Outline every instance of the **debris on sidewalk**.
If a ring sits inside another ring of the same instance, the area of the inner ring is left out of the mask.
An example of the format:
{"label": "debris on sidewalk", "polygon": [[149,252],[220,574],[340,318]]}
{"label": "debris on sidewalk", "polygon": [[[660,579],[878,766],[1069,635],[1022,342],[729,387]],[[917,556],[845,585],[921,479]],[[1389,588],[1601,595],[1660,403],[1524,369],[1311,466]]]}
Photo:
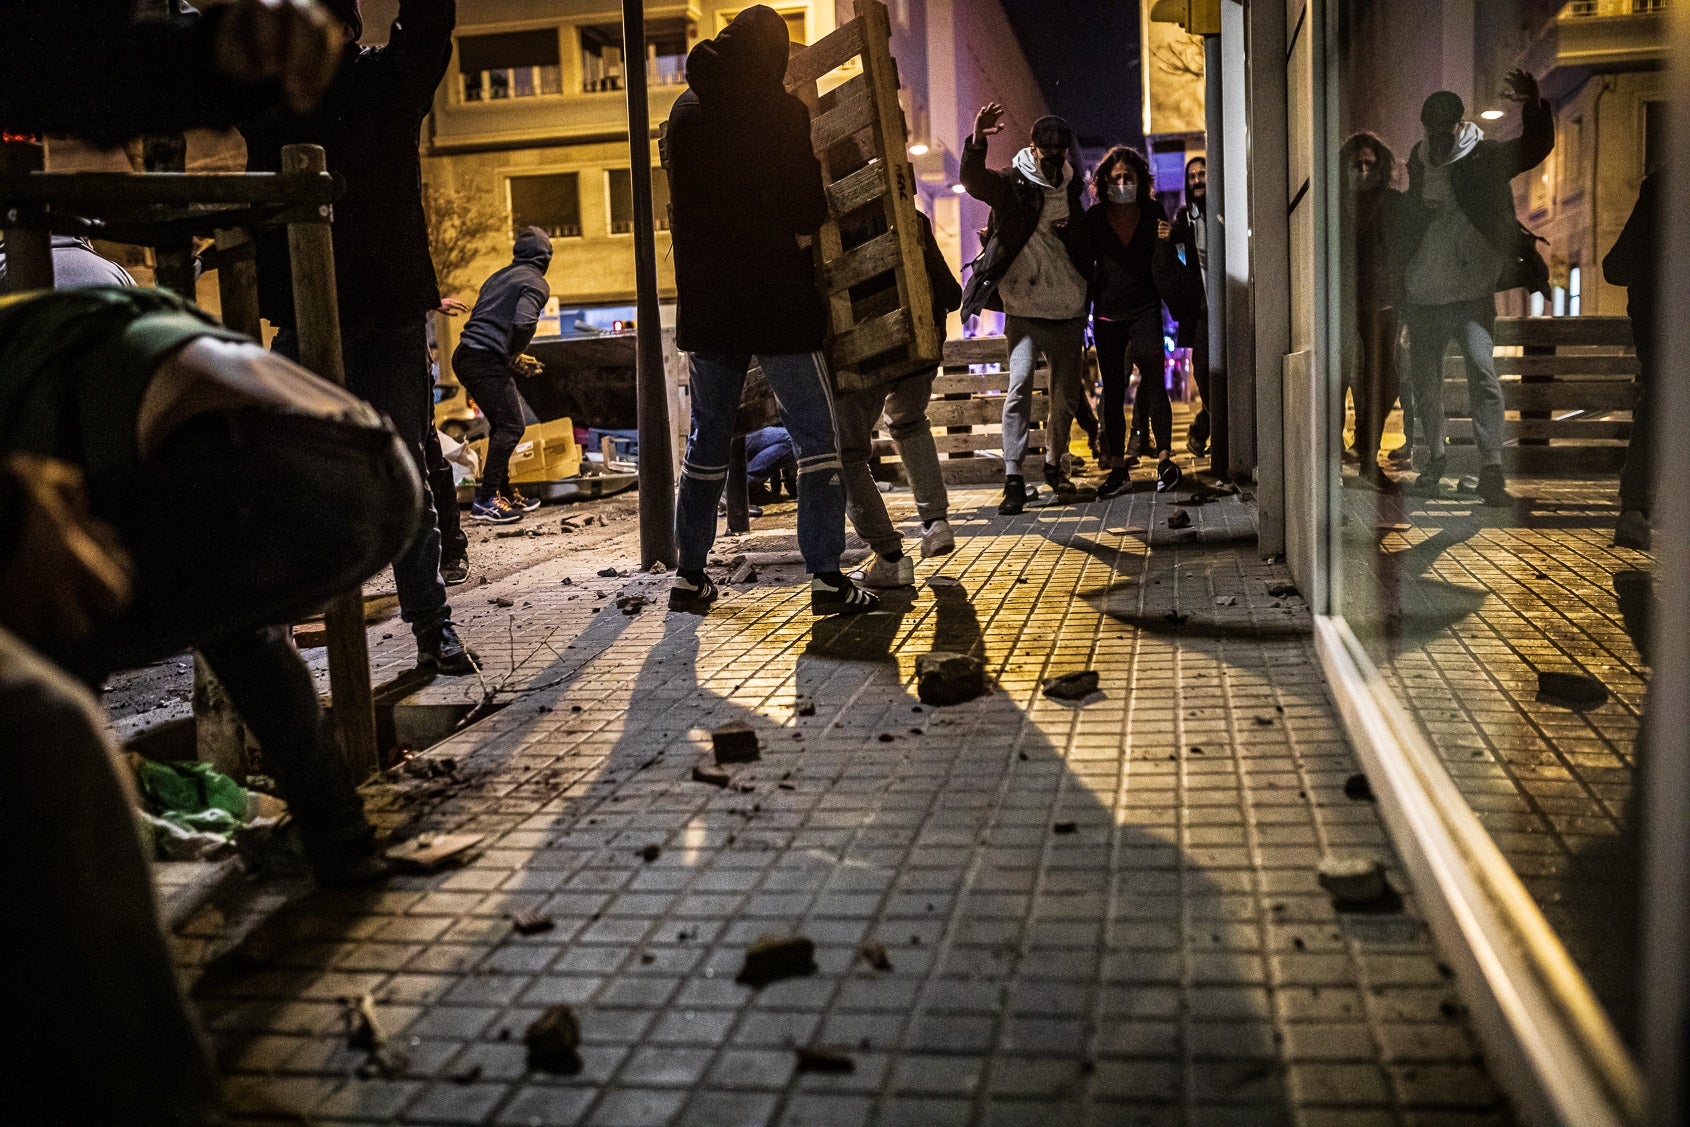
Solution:
{"label": "debris on sidewalk", "polygon": [[529,1025],[523,1037],[527,1050],[527,1064],[532,1071],[563,1075],[571,1075],[579,1072],[583,1066],[579,1051],[581,1029],[579,1019],[572,1007],[566,1004],[557,1004],[549,1007]]}
{"label": "debris on sidewalk", "polygon": [[984,665],[980,660],[964,654],[941,651],[935,651],[917,656],[916,665],[918,697],[922,703],[933,705],[953,705],[977,698],[985,693]]}
{"label": "debris on sidewalk", "polygon": [[280,800],[259,791],[252,791],[201,761],[160,762],[130,752],[126,756],[144,805],[139,812],[144,827],[150,831],[156,858],[175,861],[206,860],[248,844],[261,841],[287,817],[287,806]]}
{"label": "debris on sidewalk", "polygon": [[618,569],[612,566],[598,570],[597,575],[600,577],[611,578],[615,578],[620,576]]}
{"label": "debris on sidewalk", "polygon": [[716,728],[712,734],[712,745],[717,763],[742,763],[760,759],[760,747],[756,732],[750,725],[743,722],[735,721]]}
{"label": "debris on sidewalk", "polygon": [[624,615],[629,617],[639,614],[646,606],[651,605],[652,600],[648,597],[643,595],[632,594],[620,596],[615,600],[614,604]]}
{"label": "debris on sidewalk", "polygon": [[1182,529],[1189,528],[1192,524],[1192,518],[1190,513],[1182,508],[1170,515],[1167,521],[1167,527],[1171,529]]}
{"label": "debris on sidewalk", "polygon": [[1052,832],[1058,835],[1069,835],[1076,834],[1078,830],[1078,826],[1076,822],[1070,821],[1055,822],[1052,826]]}
{"label": "debris on sidewalk", "polygon": [[854,1072],[854,1059],[847,1053],[839,1050],[814,1046],[795,1046],[794,1051],[797,1058],[797,1071],[804,1072],[847,1073]]}
{"label": "debris on sidewalk", "polygon": [[513,928],[517,934],[527,936],[551,931],[555,925],[551,917],[534,911],[521,910],[511,913]]}
{"label": "debris on sidewalk", "polygon": [[1099,674],[1094,670],[1081,670],[1042,679],[1043,694],[1048,698],[1070,701],[1081,700],[1099,691]]}
{"label": "debris on sidewalk", "polygon": [[371,994],[363,993],[358,995],[340,997],[347,1047],[353,1050],[364,1052],[367,1058],[358,1068],[359,1076],[366,1078],[379,1077],[390,1078],[403,1074],[409,1062],[406,1053],[389,1046],[387,1036],[376,1013],[374,1000]]}
{"label": "debris on sidewalk", "polygon": [[1318,882],[1331,896],[1334,908],[1340,911],[1374,912],[1395,910],[1400,904],[1400,897],[1387,881],[1382,864],[1375,857],[1357,854],[1328,854],[1321,859],[1317,870]]}
{"label": "debris on sidewalk", "polygon": [[885,971],[893,970],[887,949],[881,942],[870,940],[865,940],[858,946],[858,952],[867,964],[876,970]]}
{"label": "debris on sidewalk", "polygon": [[759,577],[757,569],[749,560],[742,560],[737,564],[728,581],[733,584],[756,583]]}
{"label": "debris on sidewalk", "polygon": [[452,833],[438,834],[425,833],[389,848],[385,854],[387,859],[401,865],[426,871],[466,859],[466,853],[485,839],[485,834]]}
{"label": "debris on sidewalk", "polygon": [[668,569],[664,563],[660,560],[655,560],[646,570],[648,574],[657,575],[667,574]]}
{"label": "debris on sidewalk", "polygon": [[794,707],[795,715],[805,717],[816,715],[816,706],[814,700],[807,694],[800,693],[795,696]]}
{"label": "debris on sidewalk", "polygon": [[1356,801],[1377,802],[1376,797],[1365,774],[1357,773],[1351,775],[1346,779],[1343,790],[1347,798]]}
{"label": "debris on sidewalk", "polygon": [[1267,595],[1277,598],[1290,597],[1300,597],[1301,593],[1294,583],[1285,582],[1267,584]]}
{"label": "debris on sidewalk", "polygon": [[642,860],[647,863],[655,862],[661,854],[661,846],[654,843],[649,843],[641,848],[638,852]]}
{"label": "debris on sidewalk", "polygon": [[818,969],[814,959],[814,942],[806,936],[796,935],[764,934],[746,949],[744,965],[736,977],[737,982],[754,987],[760,987],[782,979],[813,975]]}
{"label": "debris on sidewalk", "polygon": [[1238,601],[1237,596],[1222,596],[1215,599],[1215,605],[1218,607],[1231,607],[1236,606]]}
{"label": "debris on sidewalk", "polygon": [[702,756],[692,769],[691,780],[726,789],[732,779],[731,773],[718,766],[710,756]]}
{"label": "debris on sidewalk", "polygon": [[1539,702],[1559,705],[1575,711],[1581,711],[1598,707],[1606,703],[1609,698],[1608,690],[1600,681],[1585,675],[1560,672],[1540,671],[1538,675],[1538,687],[1537,698]]}

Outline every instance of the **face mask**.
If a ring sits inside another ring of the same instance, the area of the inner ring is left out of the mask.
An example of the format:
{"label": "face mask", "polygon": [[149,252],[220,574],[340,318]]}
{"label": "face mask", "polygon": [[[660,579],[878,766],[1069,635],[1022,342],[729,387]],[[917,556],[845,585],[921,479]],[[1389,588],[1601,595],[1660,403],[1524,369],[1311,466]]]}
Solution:
{"label": "face mask", "polygon": [[1131,204],[1137,201],[1136,184],[1108,184],[1106,193],[1109,202],[1117,204]]}

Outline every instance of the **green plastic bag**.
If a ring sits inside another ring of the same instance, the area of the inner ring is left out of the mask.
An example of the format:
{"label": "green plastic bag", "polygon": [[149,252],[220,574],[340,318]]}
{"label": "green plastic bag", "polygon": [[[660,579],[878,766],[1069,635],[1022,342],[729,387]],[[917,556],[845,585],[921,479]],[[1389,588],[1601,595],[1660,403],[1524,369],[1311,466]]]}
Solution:
{"label": "green plastic bag", "polygon": [[[207,823],[232,825],[246,820],[248,806],[246,789],[234,780],[216,771],[207,763],[195,761],[160,762],[132,756],[138,787],[149,806],[161,816],[185,819],[189,816],[199,816],[197,828],[211,828]],[[214,811],[227,816],[227,822]]]}

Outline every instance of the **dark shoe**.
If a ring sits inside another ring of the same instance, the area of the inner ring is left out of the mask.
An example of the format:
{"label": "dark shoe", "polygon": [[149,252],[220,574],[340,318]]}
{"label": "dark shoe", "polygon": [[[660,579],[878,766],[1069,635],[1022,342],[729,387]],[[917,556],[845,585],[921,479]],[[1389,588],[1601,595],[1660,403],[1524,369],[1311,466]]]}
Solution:
{"label": "dark shoe", "polygon": [[1026,489],[1023,477],[1019,475],[1007,475],[1005,481],[1004,495],[997,510],[999,515],[1018,515],[1024,512],[1026,503]]}
{"label": "dark shoe", "polygon": [[1078,487],[1069,479],[1060,466],[1046,462],[1043,466],[1043,478],[1047,487],[1059,496],[1072,495],[1079,492]]}
{"label": "dark shoe", "polygon": [[1406,443],[1386,453],[1386,459],[1394,465],[1401,467],[1407,467],[1412,463],[1413,451],[1412,446]]}
{"label": "dark shoe", "polygon": [[1439,497],[1443,495],[1444,489],[1441,479],[1445,468],[1444,461],[1431,462],[1419,474],[1408,490],[1411,495],[1419,497]]}
{"label": "dark shoe", "polygon": [[1516,499],[1508,492],[1506,479],[1502,467],[1498,465],[1488,465],[1481,467],[1476,492],[1488,506],[1505,506],[1512,505]]}
{"label": "dark shoe", "polygon": [[1143,432],[1130,432],[1126,449],[1126,453],[1129,457],[1134,458],[1141,454],[1147,444]]}
{"label": "dark shoe", "polygon": [[443,560],[441,566],[441,574],[446,586],[457,586],[466,582],[472,571],[469,560],[465,557],[452,560]]}
{"label": "dark shoe", "polygon": [[1198,423],[1194,422],[1188,428],[1186,439],[1186,447],[1189,453],[1195,458],[1205,457],[1208,451],[1208,435],[1199,431]]}
{"label": "dark shoe", "polygon": [[418,653],[417,668],[450,676],[466,676],[480,669],[478,655],[463,643],[452,623],[448,622],[437,628],[425,631],[417,636]]}
{"label": "dark shoe", "polygon": [[1651,547],[1652,534],[1648,516],[1643,511],[1636,509],[1625,509],[1617,522],[1613,540],[1615,546],[1639,550],[1647,550]]}
{"label": "dark shoe", "polygon": [[702,613],[719,597],[719,590],[707,574],[701,574],[695,579],[678,573],[671,588],[668,605],[670,610],[697,613]]}
{"label": "dark shoe", "polygon": [[1394,479],[1374,460],[1363,464],[1358,474],[1360,480],[1381,492],[1398,492],[1400,488]]}
{"label": "dark shoe", "polygon": [[1098,486],[1097,494],[1099,498],[1108,498],[1123,492],[1131,482],[1126,468],[1115,468],[1110,471],[1102,483]]}
{"label": "dark shoe", "polygon": [[878,609],[880,602],[878,597],[863,589],[842,575],[825,578],[817,575],[812,577],[811,588],[812,601],[811,608],[813,614],[820,616],[865,613]]}
{"label": "dark shoe", "polygon": [[1160,493],[1169,492],[1178,486],[1183,477],[1182,470],[1170,459],[1164,459],[1159,464],[1157,474],[1156,491]]}
{"label": "dark shoe", "polygon": [[514,485],[500,492],[512,509],[524,513],[531,512],[539,508],[542,503],[539,499],[526,497]]}

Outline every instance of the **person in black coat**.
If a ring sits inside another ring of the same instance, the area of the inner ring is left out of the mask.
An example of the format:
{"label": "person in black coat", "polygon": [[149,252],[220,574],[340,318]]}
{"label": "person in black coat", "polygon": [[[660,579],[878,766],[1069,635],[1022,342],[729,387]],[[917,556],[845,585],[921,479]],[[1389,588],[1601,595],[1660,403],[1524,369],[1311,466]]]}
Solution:
{"label": "person in black coat", "polygon": [[[1195,458],[1207,454],[1212,423],[1207,409],[1209,372],[1208,323],[1206,296],[1206,157],[1196,155],[1187,161],[1185,172],[1185,203],[1175,212],[1167,237],[1158,243],[1153,261],[1154,273],[1159,292],[1177,326],[1175,346],[1190,350],[1192,374],[1200,396],[1199,409],[1187,431],[1187,449]],[[1144,419],[1135,406],[1133,429],[1135,439],[1143,435]]]}
{"label": "person in black coat", "polygon": [[1162,303],[1152,268],[1158,240],[1169,232],[1169,224],[1161,218],[1147,162],[1141,154],[1125,145],[1109,149],[1093,172],[1092,185],[1098,203],[1085,213],[1082,230],[1091,264],[1090,285],[1094,337],[1102,380],[1101,428],[1108,473],[1098,492],[1100,497],[1114,496],[1127,486],[1125,398],[1133,365],[1141,377],[1135,405],[1142,408],[1157,440],[1154,447],[1158,454],[1157,491],[1173,489],[1183,475],[1172,459],[1173,436],[1171,406],[1167,395],[1162,334]]}
{"label": "person in black coat", "polygon": [[[1394,232],[1401,228],[1404,195],[1390,186],[1397,166],[1394,152],[1375,134],[1363,131],[1345,139],[1338,156],[1345,189],[1340,196],[1340,226],[1345,286],[1339,301],[1343,344],[1343,382],[1351,394],[1355,415],[1355,448],[1361,479],[1378,489],[1395,489],[1395,484],[1378,462],[1387,417],[1399,394],[1397,308],[1402,273],[1396,265]],[[1405,432],[1412,432],[1411,420],[1405,418]]]}
{"label": "person in black coat", "polygon": [[[278,171],[284,145],[309,142],[325,148],[328,168],[345,178],[345,195],[334,206],[333,240],[346,387],[390,418],[413,449],[420,476],[427,477],[426,441],[434,422],[426,318],[441,306],[421,200],[419,131],[451,56],[456,0],[402,0],[385,47],[359,47],[362,23],[358,0],[323,0],[341,22],[345,42],[343,66],[320,107],[310,115],[243,123],[250,171]],[[433,498],[426,496],[418,534],[393,565],[401,612],[417,640],[419,668],[464,676],[476,670],[476,658],[457,635],[440,570],[442,546]],[[298,358],[286,231],[273,231],[258,240],[260,312],[277,327],[276,349]]]}
{"label": "person in black coat", "polygon": [[681,476],[676,516],[680,558],[669,604],[672,609],[703,611],[719,591],[705,572],[745,376],[755,356],[773,391],[798,453],[798,541],[811,580],[812,610],[820,615],[871,610],[879,601],[842,575],[845,505],[828,374],[821,353],[828,327],[811,257],[797,238],[814,234],[828,217],[820,165],[811,147],[810,117],[806,106],[783,88],[791,42],[784,18],[764,4],[740,12],[716,38],[698,43],[686,60],[687,89],[672,108],[666,136],[677,291],[677,345],[689,356],[692,426]]}
{"label": "person in black coat", "polygon": [[1664,172],[1658,168],[1643,180],[1636,203],[1620,235],[1602,262],[1603,275],[1609,283],[1628,288],[1628,312],[1638,360],[1637,395],[1632,414],[1632,432],[1619,485],[1621,513],[1613,541],[1615,545],[1646,551],[1651,541],[1650,517],[1654,495],[1656,436],[1653,431],[1652,404],[1657,362],[1657,328],[1660,242],[1663,234],[1659,214],[1660,187]]}

